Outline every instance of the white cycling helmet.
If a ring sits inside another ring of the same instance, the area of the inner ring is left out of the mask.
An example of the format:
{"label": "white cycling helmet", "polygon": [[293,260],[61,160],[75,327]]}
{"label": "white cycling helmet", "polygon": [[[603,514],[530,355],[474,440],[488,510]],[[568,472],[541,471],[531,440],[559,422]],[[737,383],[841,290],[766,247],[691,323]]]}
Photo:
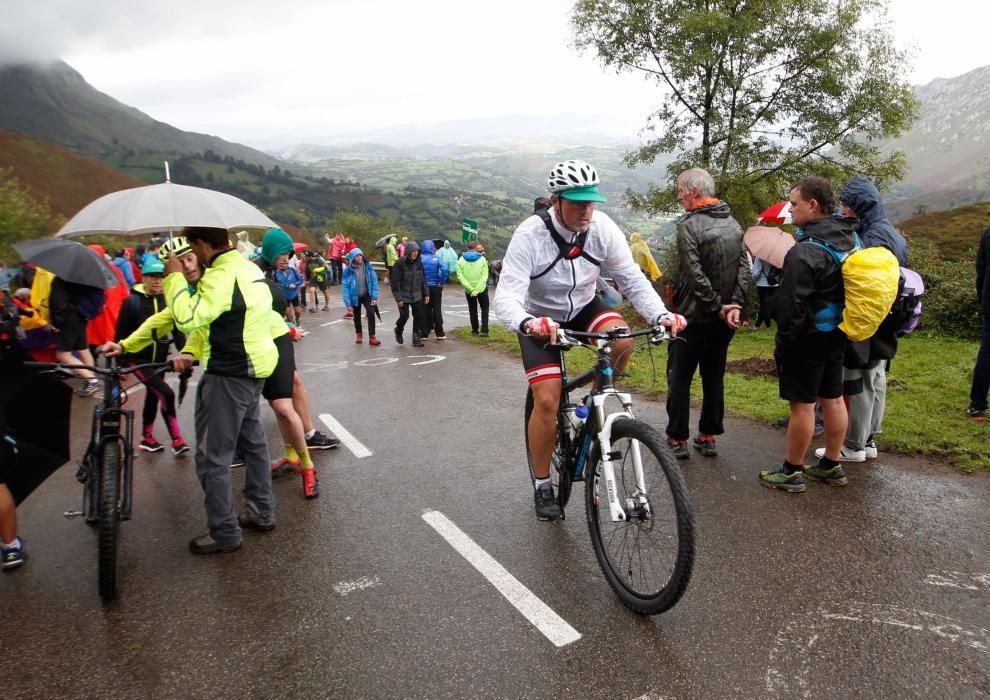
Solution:
{"label": "white cycling helmet", "polygon": [[550,192],[564,198],[579,201],[589,201],[604,202],[608,200],[598,192],[599,177],[595,168],[586,162],[581,160],[572,159],[557,164],[550,172],[548,183]]}

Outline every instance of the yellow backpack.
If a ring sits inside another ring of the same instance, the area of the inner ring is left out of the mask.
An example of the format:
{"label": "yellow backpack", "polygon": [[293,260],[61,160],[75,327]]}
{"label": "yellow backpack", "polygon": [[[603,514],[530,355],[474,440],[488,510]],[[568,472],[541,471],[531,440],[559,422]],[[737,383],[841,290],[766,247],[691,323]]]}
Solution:
{"label": "yellow backpack", "polygon": [[41,316],[47,323],[51,323],[49,304],[49,300],[52,281],[54,280],[54,274],[37,266],[31,290],[31,302],[33,307],[39,312]]}

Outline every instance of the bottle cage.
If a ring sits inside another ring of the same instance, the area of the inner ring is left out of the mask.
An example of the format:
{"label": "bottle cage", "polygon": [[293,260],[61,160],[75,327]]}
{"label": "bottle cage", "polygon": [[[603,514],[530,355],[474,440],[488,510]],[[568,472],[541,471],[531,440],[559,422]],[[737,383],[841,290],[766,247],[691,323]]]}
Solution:
{"label": "bottle cage", "polygon": [[580,257],[584,258],[600,269],[602,263],[589,255],[584,249],[587,238],[587,231],[581,233],[573,243],[568,243],[556,229],[548,211],[544,210],[538,213],[558,248],[558,254],[550,264],[541,272],[530,277],[531,281],[537,279],[547,274],[560,260],[573,260]]}

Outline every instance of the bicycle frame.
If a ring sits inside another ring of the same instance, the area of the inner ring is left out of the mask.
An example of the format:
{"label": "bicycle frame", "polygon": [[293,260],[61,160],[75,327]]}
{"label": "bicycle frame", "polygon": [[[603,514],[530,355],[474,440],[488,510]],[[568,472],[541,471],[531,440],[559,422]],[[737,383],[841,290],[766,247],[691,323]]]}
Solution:
{"label": "bicycle frame", "polygon": [[[639,443],[635,441],[631,445],[637,492],[623,507],[617,495],[613,462],[617,455],[612,451],[611,432],[614,421],[624,418],[633,419],[631,394],[617,390],[614,384],[614,368],[611,358],[610,342],[620,338],[654,334],[652,341],[659,342],[666,337],[661,331],[652,328],[642,331],[620,334],[613,331],[605,334],[583,333],[558,329],[558,342],[563,350],[580,345],[579,341],[574,340],[569,336],[578,336],[595,339],[597,365],[570,382],[567,378],[565,352],[561,352],[560,361],[563,383],[561,393],[560,411],[570,404],[570,393],[590,380],[595,380],[590,395],[593,411],[580,433],[576,448],[572,445],[564,451],[568,454],[568,474],[573,479],[580,460],[584,436],[589,431],[594,431],[591,438],[598,441],[601,452],[602,467],[610,515],[612,522],[627,521],[629,516],[627,509],[632,510],[638,506],[649,513],[649,508]],[[606,412],[605,403],[609,397],[616,397],[622,406],[622,411]]]}

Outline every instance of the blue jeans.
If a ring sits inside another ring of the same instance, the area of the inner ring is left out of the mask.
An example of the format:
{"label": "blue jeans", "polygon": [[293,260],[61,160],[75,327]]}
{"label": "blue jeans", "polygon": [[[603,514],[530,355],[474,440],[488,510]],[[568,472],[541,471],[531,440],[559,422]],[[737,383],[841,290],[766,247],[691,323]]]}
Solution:
{"label": "blue jeans", "polygon": [[988,392],[990,392],[990,317],[984,315],[982,322],[981,344],[978,352],[973,374],[973,378],[970,396],[970,404],[972,408],[979,410],[988,410]]}

